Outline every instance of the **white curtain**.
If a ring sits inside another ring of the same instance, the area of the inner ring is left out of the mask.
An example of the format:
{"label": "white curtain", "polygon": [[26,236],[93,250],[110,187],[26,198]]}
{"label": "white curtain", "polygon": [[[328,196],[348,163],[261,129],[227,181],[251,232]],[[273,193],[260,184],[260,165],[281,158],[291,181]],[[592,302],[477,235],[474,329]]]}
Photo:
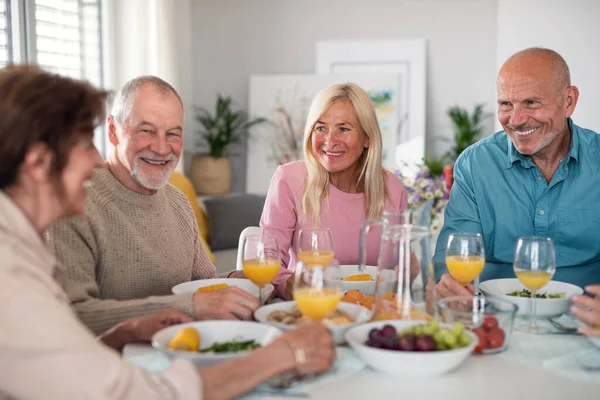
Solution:
{"label": "white curtain", "polygon": [[[185,108],[184,135],[188,142],[193,137],[194,123],[193,113],[191,109],[192,95],[191,18],[191,7],[190,0],[104,0],[103,21],[104,72],[106,87],[115,91],[127,81],[139,75],[155,75],[170,83],[180,94]],[[183,155],[177,170],[183,171]]]}

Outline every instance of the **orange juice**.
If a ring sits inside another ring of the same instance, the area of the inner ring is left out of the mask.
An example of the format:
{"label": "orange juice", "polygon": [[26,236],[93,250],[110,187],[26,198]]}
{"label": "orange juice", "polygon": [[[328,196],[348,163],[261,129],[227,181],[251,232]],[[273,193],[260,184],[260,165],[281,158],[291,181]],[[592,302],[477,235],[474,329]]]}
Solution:
{"label": "orange juice", "polygon": [[535,291],[545,286],[552,278],[552,274],[542,271],[521,270],[516,272],[516,276],[525,287],[532,291]]}
{"label": "orange juice", "polygon": [[457,280],[460,284],[465,285],[472,281],[480,275],[484,267],[485,261],[483,257],[477,256],[471,256],[465,257],[458,255],[454,255],[452,256],[447,256],[445,260],[449,272],[452,277]]}
{"label": "orange juice", "polygon": [[303,315],[312,320],[321,320],[327,317],[335,311],[340,300],[341,296],[341,292],[337,289],[331,288],[316,289],[312,288],[302,288],[294,290],[293,296],[299,309]]}
{"label": "orange juice", "polygon": [[243,270],[245,275],[254,283],[258,286],[261,287],[271,282],[277,275],[280,269],[280,262],[276,259],[267,259],[261,260],[257,259],[243,260]]}
{"label": "orange juice", "polygon": [[298,254],[298,259],[304,263],[308,267],[313,266],[317,266],[326,267],[333,261],[334,257],[334,251],[318,251],[308,250],[306,251],[300,251]]}

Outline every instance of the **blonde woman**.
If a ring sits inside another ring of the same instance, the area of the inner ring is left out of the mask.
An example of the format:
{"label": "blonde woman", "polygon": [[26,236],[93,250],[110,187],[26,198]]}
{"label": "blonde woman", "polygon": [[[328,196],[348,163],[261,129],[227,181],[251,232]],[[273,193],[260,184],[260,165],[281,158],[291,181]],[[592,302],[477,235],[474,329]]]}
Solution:
{"label": "blonde woman", "polygon": [[[263,230],[278,237],[281,248],[281,259],[284,267],[274,282],[281,296],[286,297],[286,283],[296,262],[297,238],[299,230],[303,228],[320,227],[330,228],[333,236],[335,256],[340,264],[358,264],[359,229],[366,219],[380,217],[384,210],[405,210],[407,206],[406,194],[403,185],[397,177],[382,167],[382,138],[372,101],[360,87],[351,83],[333,85],[321,91],[314,100],[309,111],[304,136],[304,151],[305,161],[294,162],[278,167],[272,179],[260,223]],[[377,241],[369,241],[367,262],[372,265],[376,263],[377,251]]]}

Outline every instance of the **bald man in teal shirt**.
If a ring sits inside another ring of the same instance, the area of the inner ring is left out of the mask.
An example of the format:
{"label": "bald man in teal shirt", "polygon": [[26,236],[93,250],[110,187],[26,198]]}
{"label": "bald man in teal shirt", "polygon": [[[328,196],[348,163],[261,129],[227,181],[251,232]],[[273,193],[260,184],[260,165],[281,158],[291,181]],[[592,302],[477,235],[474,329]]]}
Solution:
{"label": "bald man in teal shirt", "polygon": [[600,282],[600,134],[576,126],[570,118],[575,108],[579,95],[578,89],[571,85],[568,66],[559,54],[549,49],[531,48],[513,55],[502,67],[497,80],[498,102],[498,119],[504,129],[470,147],[461,154],[454,165],[454,182],[445,212],[445,223],[438,238],[434,259],[438,279],[437,292],[440,297],[472,293],[472,286],[463,287],[447,273],[444,257],[448,236],[454,232],[477,232],[483,235],[486,254],[486,263],[480,280],[514,277],[512,263],[516,241],[521,236],[549,236],[555,243],[557,267],[554,279],[582,286]]}

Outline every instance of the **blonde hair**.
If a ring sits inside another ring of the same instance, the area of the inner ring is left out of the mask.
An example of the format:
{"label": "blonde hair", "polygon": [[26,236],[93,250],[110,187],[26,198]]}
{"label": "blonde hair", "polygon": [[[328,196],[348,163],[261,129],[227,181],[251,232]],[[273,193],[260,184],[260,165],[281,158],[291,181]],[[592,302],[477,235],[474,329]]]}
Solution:
{"label": "blonde hair", "polygon": [[382,138],[373,103],[367,93],[354,83],[345,83],[333,85],[323,90],[316,96],[311,105],[305,126],[304,139],[304,154],[307,166],[308,174],[302,198],[302,210],[305,217],[311,217],[315,226],[320,226],[320,212],[322,200],[328,197],[329,173],[318,161],[313,153],[311,140],[314,127],[319,118],[337,101],[346,101],[352,106],[362,130],[369,140],[369,147],[365,148],[363,152],[357,161],[360,173],[356,183],[357,188],[364,184],[364,195],[366,218],[376,218],[382,215],[386,198],[389,197],[385,181],[385,174],[382,164]]}

